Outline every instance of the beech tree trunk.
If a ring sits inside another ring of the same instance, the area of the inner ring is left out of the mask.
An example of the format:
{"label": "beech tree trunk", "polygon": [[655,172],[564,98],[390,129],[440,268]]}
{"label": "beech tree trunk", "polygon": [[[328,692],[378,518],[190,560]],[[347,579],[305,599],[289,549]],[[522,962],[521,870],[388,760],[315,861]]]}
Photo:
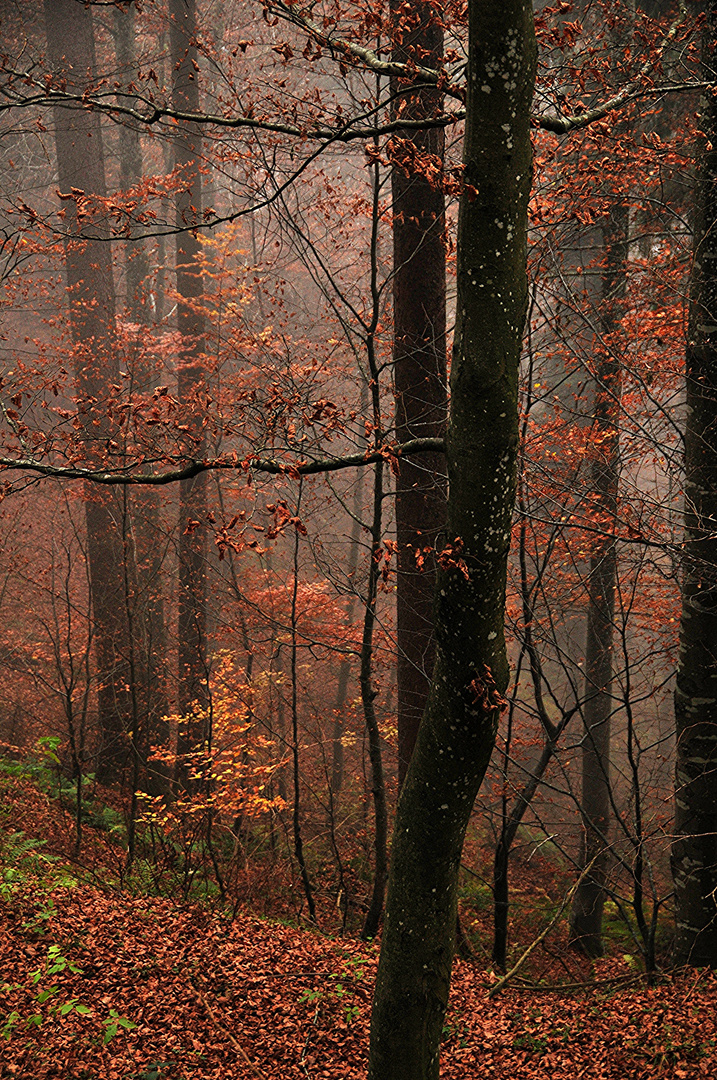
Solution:
{"label": "beech tree trunk", "polygon": [[[446,379],[446,307],[445,203],[442,182],[445,134],[443,128],[403,132],[393,142],[394,164],[392,170],[394,266],[393,287],[394,331],[394,387],[396,403],[396,436],[399,443],[422,437],[444,436],[447,406]],[[435,545],[446,518],[445,462],[442,453],[403,458],[396,484],[396,522],[398,553],[397,600],[397,701],[399,786],[403,782],[426,704],[435,655],[433,632],[433,599],[435,588]],[[443,59],[443,33],[434,3],[415,0],[408,6],[400,0],[391,0],[393,58],[400,63],[416,62],[436,67]],[[443,94],[431,86],[400,96],[393,113],[414,121],[442,113]],[[428,179],[421,156],[431,155],[438,174],[433,183]],[[394,79],[394,92],[400,87]]]}
{"label": "beech tree trunk", "polygon": [[[162,580],[162,560],[164,537],[161,525],[161,498],[159,490],[149,487],[127,494],[131,517],[130,537],[136,569],[136,595],[133,607],[133,621],[137,627],[136,646],[141,684],[134,689],[141,704],[141,750],[144,766],[151,745],[167,746],[169,740],[166,647],[166,634]],[[133,236],[125,245],[126,306],[130,321],[141,328],[150,324],[148,301],[150,266],[147,243],[139,236]],[[143,173],[142,149],[139,131],[131,125],[121,124],[118,131],[119,148],[120,188],[125,191],[139,184]],[[130,5],[125,9],[114,9],[114,37],[119,73],[128,83],[135,79],[134,7]],[[139,339],[130,368],[133,393],[141,396],[150,395],[158,382],[156,368],[149,353]],[[154,765],[148,768],[148,790],[158,794],[167,788],[166,768]]]}
{"label": "beech tree trunk", "polygon": [[[203,282],[199,264],[200,246],[197,237],[188,227],[202,221],[201,175],[199,169],[201,137],[190,124],[181,124],[174,142],[175,165],[180,171],[182,182],[175,199],[178,231],[176,241],[177,284],[177,324],[183,345],[178,362],[178,394],[187,428],[184,451],[188,458],[201,458],[205,452],[202,418],[205,398],[206,376],[203,360],[205,319],[201,309]],[[208,703],[206,641],[206,551],[207,475],[201,474],[190,480],[181,481],[179,497],[179,598],[178,641],[179,669],[178,704],[180,715],[188,718],[179,731],[178,753],[181,757],[203,743],[208,735],[205,722],[200,719],[190,720],[194,704],[203,709]],[[196,14],[194,0],[169,0],[170,52],[172,63],[172,104],[175,109],[197,113],[199,108],[196,32]]]}
{"label": "beech tree trunk", "polygon": [[[115,343],[115,299],[109,230],[99,218],[82,227],[78,221],[76,202],[69,198],[65,202],[65,252],[79,417],[89,463],[105,462],[113,428],[107,412],[110,384],[119,381],[119,367]],[[126,654],[127,644],[124,585],[121,505],[116,494],[87,483],[85,495],[91,599],[95,634],[98,687],[97,699],[100,740],[97,774],[104,781],[118,780],[126,764],[132,712]],[[62,194],[78,193],[106,197],[103,145],[99,114],[88,109],[53,109],[59,185]],[[44,8],[49,59],[54,73],[81,94],[95,69],[95,54],[91,11],[74,0],[45,0]]]}
{"label": "beech tree trunk", "polygon": [[527,298],[526,261],[527,207],[531,181],[529,122],[536,62],[532,7],[528,0],[469,0],[468,96],[464,157],[466,190],[461,200],[458,229],[457,310],[447,451],[449,486],[446,545],[439,557],[436,605],[436,662],[427,706],[398,805],[393,843],[388,898],[372,1018],[369,1076],[372,1080],[435,1080],[439,1072],[439,1050],[455,943],[458,874],[465,830],[492,748],[508,672],[504,635],[506,573],[515,489],[518,425],[518,369]]}
{"label": "beech tree trunk", "polygon": [[602,920],[605,895],[604,887],[609,863],[609,835],[611,812],[610,759],[611,755],[611,721],[614,704],[612,689],[615,592],[617,577],[617,548],[615,536],[619,472],[619,422],[621,391],[621,361],[610,348],[610,336],[618,325],[621,302],[626,295],[629,215],[626,208],[617,208],[603,231],[604,267],[602,282],[602,327],[606,344],[598,346],[601,350],[595,378],[590,471],[590,491],[593,498],[591,523],[597,531],[591,544],[585,662],[584,733],[582,748],[582,813],[584,830],[581,857],[581,871],[592,865],[575,890],[570,917],[570,940],[575,947],[589,956],[602,956]]}
{"label": "beech tree trunk", "polygon": [[[680,648],[675,696],[676,744],[675,840],[672,851],[676,920],[676,961],[695,966],[717,966],[717,309],[717,99],[713,91],[706,91],[701,104],[701,134],[696,181],[697,198],[686,376],[685,485],[685,549]],[[704,5],[702,56],[705,78],[713,82],[717,65],[717,1],[709,0]]]}

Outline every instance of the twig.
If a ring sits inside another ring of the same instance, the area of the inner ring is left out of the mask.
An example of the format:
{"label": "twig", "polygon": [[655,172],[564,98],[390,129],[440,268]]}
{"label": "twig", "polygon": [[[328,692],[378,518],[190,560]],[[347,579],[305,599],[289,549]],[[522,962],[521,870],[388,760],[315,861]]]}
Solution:
{"label": "twig", "polygon": [[321,1005],[321,1001],[317,1005],[309,1032],[307,1035],[303,1049],[300,1058],[300,1066],[308,1078],[310,1075],[305,1062],[307,1050],[310,1042],[312,1032],[311,1028],[315,1027],[317,1022]]}
{"label": "twig", "polygon": [[218,1021],[204,994],[195,988],[195,992],[215,1027],[225,1035],[236,1052],[240,1055],[251,1070],[254,1075],[263,1078],[263,1074],[260,1073],[243,1048],[233,1035],[223,1026]]}
{"label": "twig", "polygon": [[583,869],[578,879],[565,896],[558,910],[555,915],[544,929],[522,954],[514,966],[489,990],[487,995],[488,999],[494,997],[517,973],[534,950],[547,936],[558,921],[580,885],[591,870],[596,860],[597,856]]}
{"label": "twig", "polygon": [[515,990],[535,992],[561,992],[575,990],[590,990],[600,987],[629,985],[634,982],[638,982],[646,978],[645,971],[628,975],[618,976],[602,979],[568,983],[546,984],[536,983],[525,980],[519,980],[514,987]]}
{"label": "twig", "polygon": [[704,975],[708,968],[704,968],[699,970],[695,979],[691,987],[684,1000],[687,1001],[691,996],[697,985]]}

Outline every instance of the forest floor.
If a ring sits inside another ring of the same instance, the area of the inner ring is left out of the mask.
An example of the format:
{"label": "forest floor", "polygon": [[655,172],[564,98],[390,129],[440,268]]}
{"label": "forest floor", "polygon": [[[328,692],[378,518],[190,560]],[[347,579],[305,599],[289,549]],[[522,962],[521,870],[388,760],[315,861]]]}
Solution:
{"label": "forest floor", "polygon": [[[101,880],[96,868],[106,861],[112,845],[101,830],[86,829],[81,869],[72,859],[71,817],[27,778],[1,776],[0,811],[4,834],[0,854],[0,1076],[37,1080],[251,1080],[350,1080],[365,1076],[371,995],[378,954],[377,944],[301,928],[241,911],[230,917],[205,906],[134,894]],[[498,978],[482,959],[456,961],[442,1054],[444,1080],[539,1080],[620,1080],[717,1077],[717,977],[707,970],[662,974],[652,987],[635,969],[634,958],[619,951],[591,965],[568,951],[563,920],[531,955],[531,964],[492,999],[487,994]],[[463,917],[471,934],[487,939],[491,912]],[[520,875],[527,893],[546,895],[547,885],[533,872]],[[527,944],[539,923],[524,929]]]}

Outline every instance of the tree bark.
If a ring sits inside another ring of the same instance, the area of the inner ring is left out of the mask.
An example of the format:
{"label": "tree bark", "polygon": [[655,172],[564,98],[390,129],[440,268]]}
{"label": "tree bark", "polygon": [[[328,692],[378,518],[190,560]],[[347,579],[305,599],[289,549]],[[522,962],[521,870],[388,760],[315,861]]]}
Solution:
{"label": "tree bark", "polygon": [[458,873],[465,830],[491,752],[508,671],[503,627],[507,564],[515,489],[518,415],[517,376],[527,299],[526,258],[527,208],[531,178],[529,122],[536,62],[532,7],[526,0],[470,0],[469,7],[468,95],[464,158],[465,191],[461,200],[458,230],[457,319],[452,369],[448,448],[449,500],[446,532],[449,542],[439,556],[436,605],[436,661],[429,699],[398,806],[393,845],[387,907],[372,1018],[369,1076],[372,1080],[435,1080],[439,1071],[439,1050],[455,942]]}
{"label": "tree bark", "polygon": [[[394,388],[396,404],[396,437],[400,443],[418,437],[443,437],[447,410],[446,375],[446,307],[445,200],[441,181],[445,138],[443,128],[403,132],[393,143],[394,164],[392,170],[394,265],[393,276],[394,340]],[[396,484],[396,522],[398,553],[397,599],[397,702],[399,786],[403,783],[427,700],[435,654],[433,635],[433,598],[435,587],[435,547],[446,514],[445,461],[440,453],[403,458]],[[415,0],[408,6],[400,0],[391,0],[393,60],[437,66],[443,58],[443,31],[434,4]],[[443,94],[431,86],[400,97],[393,113],[414,121],[442,113]],[[431,182],[417,155],[430,155],[438,174]],[[393,92],[400,88],[394,79]]]}
{"label": "tree bark", "polygon": [[[138,626],[138,656],[141,685],[135,688],[142,714],[140,740],[145,766],[151,745],[167,746],[169,741],[167,671],[167,647],[162,578],[163,531],[161,525],[161,497],[159,491],[146,488],[131,494],[128,502],[131,518],[130,545],[136,566],[136,600],[132,617]],[[140,327],[148,327],[150,320],[146,294],[149,286],[150,265],[147,243],[139,236],[133,236],[125,245],[126,306],[130,321]],[[126,191],[140,184],[143,172],[142,146],[139,131],[130,125],[121,124],[118,131],[121,190]],[[115,48],[120,76],[131,82],[136,76],[134,38],[134,7],[130,5],[125,9],[114,9],[114,32]],[[158,382],[156,366],[149,351],[145,349],[140,333],[130,368],[132,391],[141,397],[151,394]],[[168,788],[167,768],[155,764],[147,767],[147,789],[157,795]]]}
{"label": "tree bark", "polygon": [[[107,411],[110,384],[119,381],[119,367],[115,339],[115,301],[109,229],[100,218],[83,226],[78,220],[76,201],[65,200],[65,256],[79,413],[86,455],[91,463],[104,462],[113,432]],[[123,554],[121,532],[121,510],[116,495],[88,484],[85,489],[91,598],[94,617],[98,687],[97,697],[100,738],[97,773],[103,781],[117,781],[126,765],[131,708],[126,657],[127,631],[124,608]],[[54,117],[59,187],[63,195],[73,192],[106,198],[103,145],[99,114],[86,109],[70,110],[55,108]],[[81,93],[95,70],[95,52],[91,11],[72,0],[45,0],[45,19],[49,59],[55,76],[66,81],[68,88]]]}
{"label": "tree bark", "polygon": [[[201,458],[205,450],[202,419],[206,380],[203,356],[205,322],[201,307],[203,283],[199,262],[200,246],[196,233],[187,227],[201,222],[202,198],[200,164],[201,136],[190,124],[182,124],[174,141],[175,164],[182,181],[175,198],[178,231],[176,241],[177,285],[177,324],[183,348],[178,364],[178,394],[187,428],[185,448],[188,457]],[[179,733],[178,755],[185,755],[204,742],[207,734],[203,720],[191,719],[195,703],[201,710],[208,704],[206,640],[206,539],[204,526],[207,510],[207,474],[200,475],[180,483],[179,506],[179,596],[178,643],[179,665],[178,705],[180,715],[187,718]],[[170,0],[170,50],[173,71],[172,104],[176,110],[199,112],[199,96],[196,36],[196,14],[194,0]]]}
{"label": "tree bark", "polygon": [[[332,813],[336,812],[344,778],[344,748],[342,739],[345,731],[345,719],[342,713],[346,705],[353,658],[347,655],[340,663],[338,679],[332,740],[332,756],[330,786]],[[363,470],[355,478],[347,570],[347,575],[351,591],[348,598],[346,613],[346,626],[352,627],[356,603],[355,580],[358,568],[361,527],[363,480]]]}
{"label": "tree bark", "polygon": [[612,690],[615,590],[617,579],[617,547],[615,538],[619,473],[619,423],[621,388],[621,361],[610,346],[610,338],[619,323],[621,302],[626,295],[629,216],[626,207],[617,208],[603,231],[605,264],[602,280],[603,342],[595,376],[590,473],[590,493],[593,499],[590,523],[597,531],[591,544],[585,662],[584,735],[582,747],[582,788],[581,807],[584,830],[580,864],[581,872],[592,864],[592,870],[581,877],[573,898],[570,919],[570,943],[589,956],[602,956],[602,919],[605,896],[604,888],[609,864],[611,724],[614,703]]}
{"label": "tree bark", "polygon": [[[685,488],[685,562],[682,595],[681,635],[675,696],[676,750],[675,839],[672,852],[676,918],[676,961],[695,966],[717,967],[717,478],[717,97],[708,89],[701,104],[701,138],[696,177],[697,198],[686,373]],[[714,80],[717,66],[717,2],[710,0],[704,5],[702,59],[705,79]]]}
{"label": "tree bark", "polygon": [[[371,769],[371,790],[375,817],[374,830],[374,877],[371,897],[360,935],[365,939],[373,939],[378,931],[383,910],[388,870],[388,812],[379,723],[374,704],[376,696],[373,677],[374,665],[374,636],[377,608],[383,496],[383,461],[374,465],[374,487],[369,568],[362,637],[360,676],[361,695]],[[374,400],[377,405],[377,389],[374,389]]]}

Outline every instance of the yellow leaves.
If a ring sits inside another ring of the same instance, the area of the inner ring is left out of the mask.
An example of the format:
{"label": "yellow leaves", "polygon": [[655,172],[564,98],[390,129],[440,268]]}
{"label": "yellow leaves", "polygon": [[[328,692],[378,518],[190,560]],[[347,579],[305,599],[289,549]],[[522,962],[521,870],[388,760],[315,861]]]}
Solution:
{"label": "yellow leaves", "polygon": [[[271,776],[284,762],[276,742],[262,731],[257,722],[257,714],[264,712],[271,694],[275,692],[276,678],[265,674],[250,682],[237,672],[234,656],[220,653],[214,669],[210,690],[211,708],[205,710],[196,702],[186,715],[175,714],[165,717],[171,728],[179,731],[212,729],[211,744],[200,744],[183,757],[183,765],[194,790],[182,793],[168,806],[159,798],[141,796],[141,820],[168,834],[192,821],[198,827],[202,817],[211,812],[216,822],[222,822],[230,829],[238,816],[256,818],[284,807],[283,799],[271,793]],[[177,754],[153,749],[150,760],[163,762],[174,770]]]}

